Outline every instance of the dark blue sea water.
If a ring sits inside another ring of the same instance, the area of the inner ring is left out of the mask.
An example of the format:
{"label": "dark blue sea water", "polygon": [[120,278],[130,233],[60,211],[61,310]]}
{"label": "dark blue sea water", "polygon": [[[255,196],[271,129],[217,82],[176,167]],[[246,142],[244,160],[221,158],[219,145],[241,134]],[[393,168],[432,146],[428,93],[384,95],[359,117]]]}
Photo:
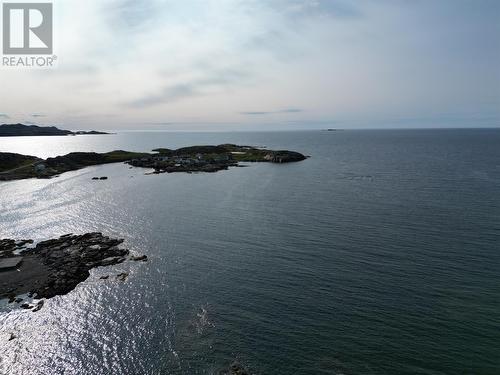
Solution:
{"label": "dark blue sea water", "polygon": [[[376,131],[229,133],[126,133],[108,136],[16,138],[0,139],[0,150],[48,157],[73,151],[148,150],[153,148],[229,142],[295,150],[312,156],[307,161],[286,165],[257,164],[212,174],[169,174],[146,176],[143,171],[119,164],[87,168],[49,180],[30,180],[0,183],[0,237],[45,239],[71,232],[99,231],[126,239],[125,245],[135,252],[149,255],[149,263],[130,263],[94,270],[90,278],[67,295],[49,299],[38,313],[21,311],[0,301],[0,374],[217,374],[236,359],[256,374],[433,374],[500,375],[500,130],[382,130]],[[98,280],[101,275],[113,275],[123,271],[131,272],[127,282]],[[91,176],[109,176],[109,181],[91,182]],[[18,338],[7,342],[10,332]]]}

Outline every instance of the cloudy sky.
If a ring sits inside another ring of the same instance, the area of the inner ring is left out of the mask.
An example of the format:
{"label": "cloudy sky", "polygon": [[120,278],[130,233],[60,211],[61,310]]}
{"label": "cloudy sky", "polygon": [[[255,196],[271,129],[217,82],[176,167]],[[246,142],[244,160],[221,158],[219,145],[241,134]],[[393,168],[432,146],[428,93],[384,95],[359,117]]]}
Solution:
{"label": "cloudy sky", "polygon": [[479,127],[500,126],[500,1],[493,0],[153,0],[55,0],[57,68],[52,70],[0,70],[0,122],[26,122],[60,125],[69,129],[233,130],[292,129],[336,127]]}

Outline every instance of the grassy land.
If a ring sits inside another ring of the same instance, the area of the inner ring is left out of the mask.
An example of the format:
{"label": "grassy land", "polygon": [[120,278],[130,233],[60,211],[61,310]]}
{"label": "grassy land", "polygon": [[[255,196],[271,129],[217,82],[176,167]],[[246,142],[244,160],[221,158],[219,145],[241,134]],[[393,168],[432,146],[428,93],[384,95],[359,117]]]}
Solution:
{"label": "grassy land", "polygon": [[111,152],[105,153],[103,155],[106,161],[106,162],[110,163],[117,162],[122,162],[127,161],[133,159],[145,157],[152,155],[148,153],[146,153],[132,152],[120,150],[116,150]]}
{"label": "grassy land", "polygon": [[17,154],[11,153],[0,153],[0,172],[11,171],[9,170],[21,168],[25,166],[30,166],[34,163],[40,159],[36,158],[36,157]]}

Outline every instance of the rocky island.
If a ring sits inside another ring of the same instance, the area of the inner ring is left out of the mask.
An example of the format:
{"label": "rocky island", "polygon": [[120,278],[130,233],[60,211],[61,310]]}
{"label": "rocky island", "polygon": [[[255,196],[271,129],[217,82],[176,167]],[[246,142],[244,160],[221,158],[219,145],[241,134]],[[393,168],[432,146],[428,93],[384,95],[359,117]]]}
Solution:
{"label": "rocky island", "polygon": [[248,146],[241,146],[229,144],[214,146],[194,146],[181,148],[173,150],[164,148],[155,149],[152,153],[141,153],[118,150],[106,153],[76,152],[44,160],[36,157],[10,153],[0,153],[0,181],[14,180],[29,178],[49,178],[68,171],[77,170],[89,166],[119,162],[125,162],[134,167],[153,169],[155,173],[190,172],[214,172],[236,166],[241,162],[251,162],[286,163],[303,161],[307,157],[298,152],[283,150],[276,151]]}
{"label": "rocky island", "polygon": [[225,170],[232,166],[238,166],[240,162],[256,162],[285,163],[301,161],[307,158],[298,152],[288,151],[276,151],[256,148],[249,146],[241,146],[230,144],[224,144],[217,146],[194,146],[181,148],[174,150],[160,148],[153,150],[158,153],[127,161],[127,163],[133,166],[154,169],[156,173],[189,172],[215,172],[221,170]]}
{"label": "rocky island", "polygon": [[75,132],[67,130],[63,130],[56,127],[55,126],[45,127],[34,125],[26,125],[20,123],[16,124],[4,124],[0,125],[0,137],[30,136],[57,136],[80,135],[107,134],[110,134],[105,132],[95,131],[79,131]]}
{"label": "rocky island", "polygon": [[[117,264],[126,260],[143,261],[147,260],[147,256],[129,257],[129,250],[118,247],[124,240],[111,238],[98,233],[88,233],[81,235],[68,234],[55,239],[40,242],[33,246],[33,240],[24,240],[0,239],[0,299],[9,298],[10,302],[20,303],[21,299],[16,297],[27,293],[37,299],[48,298],[66,294],[72,290],[80,283],[89,277],[89,272],[92,268]],[[123,279],[128,275],[120,274],[116,278]],[[23,308],[31,308],[35,307],[28,304]]]}

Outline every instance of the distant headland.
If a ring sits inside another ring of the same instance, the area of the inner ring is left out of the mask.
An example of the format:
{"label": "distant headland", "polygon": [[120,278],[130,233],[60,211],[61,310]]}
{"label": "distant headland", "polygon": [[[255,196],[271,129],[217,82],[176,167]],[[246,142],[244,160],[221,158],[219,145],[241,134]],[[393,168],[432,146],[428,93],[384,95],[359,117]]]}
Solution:
{"label": "distant headland", "polygon": [[106,132],[96,131],[77,131],[75,132],[67,130],[60,129],[54,126],[47,127],[34,125],[27,125],[19,123],[17,124],[4,124],[0,125],[0,137],[32,136],[57,136],[80,135],[90,135],[111,134]]}

